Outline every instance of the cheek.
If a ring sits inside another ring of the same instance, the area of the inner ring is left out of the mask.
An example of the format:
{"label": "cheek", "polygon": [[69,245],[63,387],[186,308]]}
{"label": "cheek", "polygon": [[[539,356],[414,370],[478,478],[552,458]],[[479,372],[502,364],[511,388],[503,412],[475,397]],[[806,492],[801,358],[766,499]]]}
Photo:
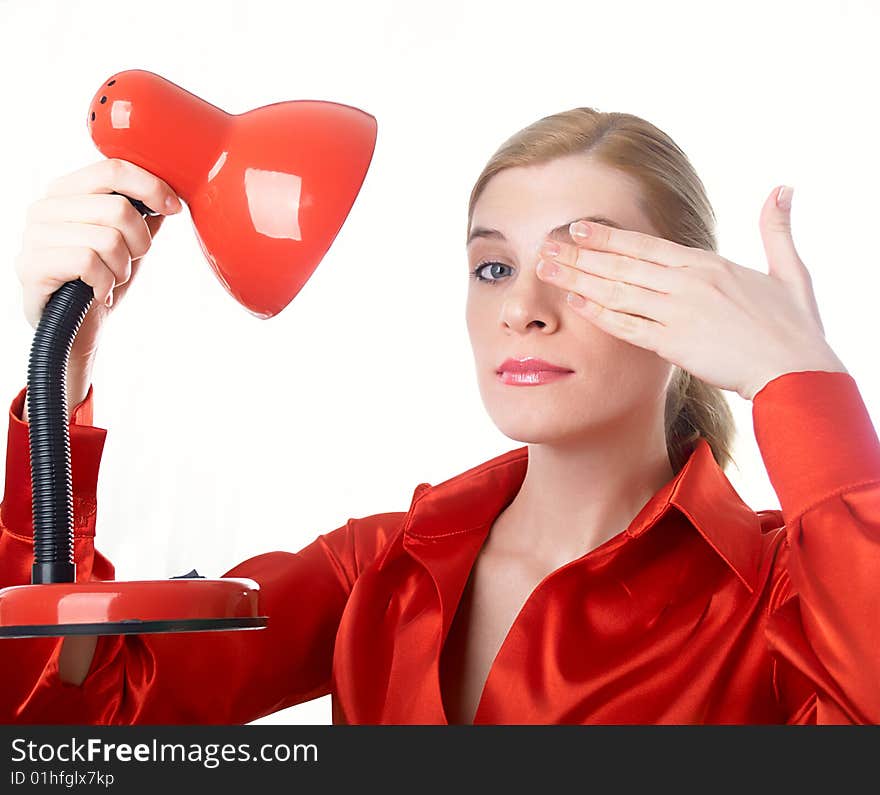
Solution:
{"label": "cheek", "polygon": [[621,346],[615,346],[613,352],[603,359],[600,379],[608,389],[608,393],[618,396],[621,403],[633,407],[640,405],[653,405],[659,400],[665,400],[665,394],[672,365],[653,352],[628,344]]}
{"label": "cheek", "polygon": [[469,292],[465,308],[465,322],[472,345],[476,346],[483,338],[489,320],[488,315],[488,309],[484,302],[476,298],[473,294],[473,292]]}
{"label": "cheek", "polygon": [[651,401],[664,391],[672,365],[654,352],[625,342],[592,325],[591,329],[585,329],[576,349],[569,358],[572,367],[577,370],[580,387],[601,403],[605,395],[614,397],[612,401],[622,407]]}
{"label": "cheek", "polygon": [[577,332],[578,346],[584,354],[595,360],[606,362],[616,370],[624,370],[650,368],[660,357],[654,352],[621,339],[597,326],[586,319],[578,317],[573,321],[573,327]]}

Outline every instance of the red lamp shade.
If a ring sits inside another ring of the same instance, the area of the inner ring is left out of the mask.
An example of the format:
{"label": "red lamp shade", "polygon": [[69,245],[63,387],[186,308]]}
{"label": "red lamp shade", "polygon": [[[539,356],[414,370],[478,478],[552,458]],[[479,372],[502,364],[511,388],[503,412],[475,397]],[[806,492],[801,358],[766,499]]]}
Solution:
{"label": "red lamp shade", "polygon": [[[202,250],[226,290],[258,318],[272,318],[296,296],[328,250],[352,206],[369,167],[375,145],[377,124],[373,116],[356,108],[332,102],[304,100],[280,102],[237,115],[229,115],[161,77],[145,70],[128,70],[109,78],[92,99],[87,123],[96,146],[105,156],[127,160],[162,178],[188,204]],[[0,639],[81,634],[117,634],[262,629],[270,618],[259,614],[258,583],[246,578],[205,579],[196,573],[167,581],[77,581],[73,550],[72,481],[64,380],[71,344],[94,297],[93,288],[78,278],[62,285],[49,299],[35,333],[28,371],[29,439],[33,490],[34,554],[31,584],[0,588]],[[138,200],[127,197],[142,215],[152,212]]]}
{"label": "red lamp shade", "polygon": [[156,74],[143,70],[125,70],[110,77],[91,101],[87,123],[94,143],[105,156],[128,160],[164,179],[189,207],[200,246],[221,283],[231,295],[257,317],[267,319],[279,313],[298,294],[331,245],[354,203],[371,161],[378,129],[375,117],[355,107],[327,101],[301,100],[275,103],[237,115],[229,114]]}

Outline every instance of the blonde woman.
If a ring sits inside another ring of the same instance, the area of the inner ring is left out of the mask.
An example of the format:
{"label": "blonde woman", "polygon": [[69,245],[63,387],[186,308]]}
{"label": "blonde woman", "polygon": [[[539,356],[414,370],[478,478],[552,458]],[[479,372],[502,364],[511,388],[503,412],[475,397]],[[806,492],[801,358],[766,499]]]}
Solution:
{"label": "blonde woman", "polygon": [[[272,551],[242,562],[224,575],[256,579],[270,626],[261,632],[4,640],[0,660],[0,716],[9,723],[243,723],[331,692],[334,723],[680,723],[877,723],[880,717],[880,444],[856,384],[827,342],[806,267],[795,249],[790,226],[790,190],[771,191],[759,215],[768,273],[741,266],[717,254],[712,207],[686,156],[667,134],[634,115],[578,108],[540,119],[508,139],[491,158],[471,191],[465,249],[470,281],[466,317],[483,404],[503,434],[524,444],[435,485],[418,484],[408,509],[350,519],[297,552]],[[111,290],[114,312],[155,231],[113,190],[157,207],[174,194],[168,185],[131,164],[106,161],[61,179],[31,211],[18,264],[27,316],[34,326],[52,290],[78,275],[95,287],[96,300],[75,342],[69,393],[77,571],[81,578],[113,579],[113,565],[95,549],[95,489],[106,430],[93,427],[90,365]],[[0,514],[0,585],[26,584],[33,551],[24,388],[11,404],[5,497]],[[725,389],[752,402],[755,437],[782,510],[752,511],[725,478],[734,428]]]}

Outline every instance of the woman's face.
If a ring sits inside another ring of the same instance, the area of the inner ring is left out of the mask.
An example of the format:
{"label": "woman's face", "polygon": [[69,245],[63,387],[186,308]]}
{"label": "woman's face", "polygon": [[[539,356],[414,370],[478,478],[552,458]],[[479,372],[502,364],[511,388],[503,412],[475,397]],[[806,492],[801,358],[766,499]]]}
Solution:
{"label": "woman's face", "polygon": [[[588,440],[603,432],[618,433],[622,424],[662,422],[666,390],[675,367],[653,352],[626,342],[604,331],[567,305],[566,291],[538,277],[536,267],[539,257],[536,248],[556,226],[566,227],[552,237],[572,244],[567,225],[574,220],[599,215],[629,230],[659,235],[637,207],[638,185],[626,175],[590,160],[587,155],[570,155],[539,165],[509,168],[493,176],[475,205],[471,227],[497,230],[497,235],[472,237],[467,249],[468,267],[471,272],[481,263],[497,262],[504,267],[482,266],[478,274],[489,281],[469,280],[466,317],[483,403],[498,428],[508,437],[526,443],[560,443]],[[522,386],[503,383],[496,373],[504,359],[537,357],[575,372],[545,384]]]}

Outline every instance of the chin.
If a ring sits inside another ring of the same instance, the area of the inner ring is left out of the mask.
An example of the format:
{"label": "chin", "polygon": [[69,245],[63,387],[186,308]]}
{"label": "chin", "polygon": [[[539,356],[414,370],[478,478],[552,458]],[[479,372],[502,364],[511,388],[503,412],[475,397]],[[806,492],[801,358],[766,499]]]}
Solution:
{"label": "chin", "polygon": [[557,443],[577,435],[579,428],[573,427],[571,423],[560,421],[560,413],[549,408],[524,410],[509,406],[494,410],[487,405],[488,413],[494,424],[506,437],[524,444],[536,444]]}
{"label": "chin", "polygon": [[574,440],[576,436],[570,432],[562,431],[555,432],[547,430],[539,430],[531,431],[527,429],[511,429],[496,425],[505,436],[514,441],[524,444],[535,445],[539,444],[550,445],[557,445]]}

